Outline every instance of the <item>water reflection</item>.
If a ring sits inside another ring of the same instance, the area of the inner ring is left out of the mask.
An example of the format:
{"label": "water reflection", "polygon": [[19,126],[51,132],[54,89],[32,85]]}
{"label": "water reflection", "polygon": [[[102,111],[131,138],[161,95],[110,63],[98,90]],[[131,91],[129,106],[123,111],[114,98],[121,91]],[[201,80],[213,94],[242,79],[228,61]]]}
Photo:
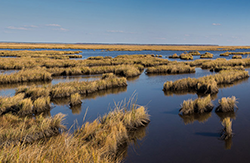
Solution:
{"label": "water reflection", "polygon": [[76,105],[78,106],[71,106],[70,108],[72,112],[72,114],[80,114],[82,109],[82,106],[80,105]]}
{"label": "water reflection", "polygon": [[236,115],[235,112],[230,112],[226,113],[215,113],[219,116],[222,126],[223,126],[223,130],[222,128],[220,135],[220,139],[225,141],[225,149],[231,149],[232,143],[233,132],[232,131],[232,120],[235,119],[236,119]]}
{"label": "water reflection", "polygon": [[[118,94],[124,92],[128,91],[127,90],[127,87],[116,87],[118,88],[106,89],[108,90],[103,90],[86,95],[81,95],[81,100],[88,99],[96,99],[96,98],[105,96],[111,94]],[[55,105],[61,106],[68,105],[69,105],[70,100],[69,96],[68,98],[60,98],[52,99],[51,102]],[[72,112],[73,114],[73,109]],[[75,113],[78,111],[74,112]]]}
{"label": "water reflection", "polygon": [[185,125],[194,123],[196,121],[200,122],[198,123],[203,123],[207,121],[211,116],[212,115],[211,112],[210,113],[206,113],[198,114],[196,113],[188,115],[183,115],[179,114],[179,115],[183,121]]}
{"label": "water reflection", "polygon": [[139,129],[133,130],[128,132],[128,141],[127,141],[121,145],[119,146],[118,151],[116,154],[116,160],[122,160],[127,157],[128,153],[128,150],[129,146],[133,145],[133,146],[135,150],[140,148],[141,144],[140,145],[139,141],[141,142],[146,135],[147,131],[146,129],[148,124],[145,126],[137,128]]}

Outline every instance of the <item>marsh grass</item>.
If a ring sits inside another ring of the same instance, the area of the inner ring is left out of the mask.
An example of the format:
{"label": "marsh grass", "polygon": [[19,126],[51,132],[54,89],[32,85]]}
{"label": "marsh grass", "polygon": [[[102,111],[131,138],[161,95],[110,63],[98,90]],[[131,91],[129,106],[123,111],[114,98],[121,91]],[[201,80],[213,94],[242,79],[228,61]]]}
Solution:
{"label": "marsh grass", "polygon": [[75,58],[75,57],[79,58],[83,57],[80,55],[66,55],[69,54],[78,54],[82,52],[80,51],[59,51],[47,50],[37,51],[23,50],[13,51],[3,50],[5,51],[0,51],[0,56],[3,57],[23,57],[40,58],[45,58],[62,59]]}
{"label": "marsh grass", "polygon": [[25,86],[22,86],[18,88],[17,87],[16,94],[23,93],[25,93],[25,97],[29,97],[33,100],[34,100],[40,97],[45,97],[50,96],[51,99],[56,98],[60,98],[69,97],[73,94],[78,93],[83,95],[88,94],[86,95],[103,90],[106,90],[112,88],[121,87],[125,87],[127,86],[127,82],[126,78],[123,77],[119,78],[112,74],[104,74],[104,75],[103,79],[99,80],[91,81],[75,81],[71,82],[59,83],[54,85],[34,86],[29,87]]}
{"label": "marsh grass", "polygon": [[9,74],[0,74],[0,84],[4,84],[19,83],[23,82],[40,81],[48,81],[52,80],[51,74],[44,69],[45,68],[41,68],[37,67],[39,68],[28,69],[20,70],[20,71],[7,75]]}
{"label": "marsh grass", "polygon": [[[125,102],[117,103],[114,109],[102,117],[98,118],[92,122],[87,122],[80,127],[77,128],[73,135],[68,133],[59,134],[58,128],[64,128],[61,124],[61,119],[39,117],[35,119],[29,118],[21,119],[17,117],[19,121],[18,122],[11,120],[11,123],[5,120],[4,128],[0,134],[0,135],[7,132],[16,131],[17,128],[25,128],[26,130],[20,134],[16,133],[2,139],[2,143],[0,157],[0,162],[11,162],[15,161],[24,162],[89,162],[121,162],[126,155],[129,144],[137,144],[137,139],[141,140],[146,134],[145,127],[149,121],[149,116],[146,109],[144,107],[136,105],[131,99],[128,103]],[[51,131],[51,128],[55,128],[53,134],[48,135],[47,131]],[[21,143],[11,140],[23,140],[23,138],[27,138]],[[62,117],[59,114],[55,116]],[[11,130],[7,130],[7,128],[11,128]],[[11,126],[13,124],[16,126]]]}
{"label": "marsh grass", "polygon": [[249,76],[247,71],[235,70],[223,70],[225,71],[220,71],[218,74],[205,76],[197,79],[195,78],[186,78],[177,80],[173,82],[174,81],[169,81],[165,82],[163,87],[163,91],[181,91],[191,89],[195,90],[199,93],[213,94],[218,92],[218,86],[216,85],[223,84],[231,84],[236,81],[246,78],[250,77]]}
{"label": "marsh grass", "polygon": [[219,105],[216,109],[215,111],[218,112],[234,112],[234,108],[236,107],[237,109],[237,105],[236,105],[238,102],[235,96],[231,96],[233,97],[224,97],[219,100],[218,101]]}
{"label": "marsh grass", "polygon": [[[21,118],[10,114],[6,114],[6,115],[0,117],[1,121],[0,130],[0,148],[3,148],[17,146],[21,146],[24,144],[29,144],[41,139],[49,138],[49,137],[57,135],[60,133],[59,129],[65,129],[65,128],[61,123],[65,116],[61,114],[57,114],[56,116],[49,118],[44,118],[43,116],[39,116],[35,118],[27,118],[29,117]],[[0,157],[2,160],[3,158]]]}
{"label": "marsh grass", "polygon": [[221,66],[223,67],[219,67],[211,68],[210,70],[211,72],[215,71],[213,72],[219,72],[223,70],[233,70],[231,71],[236,70],[244,70],[246,69],[242,66],[233,66],[235,67],[227,66]]}
{"label": "marsh grass", "polygon": [[187,53],[183,53],[180,55],[180,59],[185,60],[193,60],[193,58],[192,54]]}
{"label": "marsh grass", "polygon": [[169,56],[169,58],[171,58],[176,59],[181,57],[179,56],[175,53],[175,54]]}
{"label": "marsh grass", "polygon": [[151,73],[167,73],[171,74],[186,73],[195,73],[195,68],[193,67],[188,66],[190,65],[180,64],[170,64],[168,65],[164,65],[160,66],[152,67],[147,68],[146,73],[150,74]]}
{"label": "marsh grass", "polygon": [[201,54],[200,57],[201,58],[213,58],[213,54],[208,52],[205,52],[205,54]]}
{"label": "marsh grass", "polygon": [[242,59],[242,56],[240,55],[234,55],[233,54],[232,59]]}
{"label": "marsh grass", "polygon": [[212,104],[210,95],[209,95],[206,97],[202,98],[198,98],[193,101],[194,100],[190,99],[186,101],[184,100],[181,106],[181,109],[179,110],[179,114],[185,115],[192,114],[196,113],[201,114],[205,112],[211,112],[213,108],[213,104]]}
{"label": "marsh grass", "polygon": [[71,107],[75,106],[80,105],[82,104],[81,97],[79,93],[74,93],[76,94],[72,94],[70,97],[70,105]]}
{"label": "marsh grass", "polygon": [[199,51],[189,51],[188,54],[190,54],[194,56],[201,55]]}
{"label": "marsh grass", "polygon": [[218,58],[215,60],[210,60],[212,61],[202,63],[201,67],[204,69],[209,69],[217,67],[228,66],[234,67],[235,66],[249,66],[250,64],[250,59],[248,58],[243,59],[239,59],[235,60],[236,59],[227,60],[224,58]]}

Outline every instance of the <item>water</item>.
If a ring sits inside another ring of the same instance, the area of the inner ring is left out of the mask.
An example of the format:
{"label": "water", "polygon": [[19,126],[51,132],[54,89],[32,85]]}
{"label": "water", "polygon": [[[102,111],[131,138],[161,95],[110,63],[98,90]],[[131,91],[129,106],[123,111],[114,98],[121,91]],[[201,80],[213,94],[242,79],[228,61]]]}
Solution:
{"label": "water", "polygon": [[[162,55],[162,58],[167,58],[171,61],[175,61],[173,60],[180,61],[184,61],[186,60],[176,59],[169,59],[168,56],[173,55],[175,52],[178,56],[186,51],[153,51],[149,50],[139,51],[112,51],[98,50],[94,50],[76,49],[30,49],[28,50],[35,51],[49,50],[58,51],[81,51],[83,52],[75,55],[82,55],[82,58],[71,58],[71,60],[80,60],[85,59],[92,56],[108,56],[115,57],[118,55],[124,55],[143,54],[149,54]],[[202,54],[206,53],[204,52],[209,52],[215,55],[213,57],[212,59],[222,58],[231,59],[233,55],[231,55],[227,57],[221,57],[220,54],[228,51],[198,51]],[[250,49],[235,49],[237,50],[232,50],[228,52],[250,52]],[[25,50],[23,49],[0,49],[0,51],[3,50]],[[200,56],[193,56],[193,59],[200,59]],[[246,58],[250,56],[248,55],[242,55],[242,58]]]}
{"label": "water", "polygon": [[[59,99],[52,101],[52,110],[46,114],[49,116],[53,116],[60,112],[67,115],[64,122],[68,129],[75,124],[81,125],[87,121],[92,121],[98,117],[103,115],[114,108],[114,102],[118,102],[123,100],[127,101],[135,91],[137,95],[137,104],[145,106],[148,110],[151,122],[146,127],[142,129],[142,133],[140,138],[135,145],[133,143],[123,148],[125,157],[124,162],[140,162],[193,162],[249,162],[250,158],[249,151],[250,139],[250,106],[248,103],[250,93],[247,88],[250,88],[250,79],[243,80],[230,85],[220,86],[219,93],[212,96],[214,107],[218,106],[218,98],[236,96],[239,102],[238,105],[239,110],[232,116],[232,130],[234,134],[233,138],[226,140],[220,140],[220,134],[223,127],[221,123],[222,117],[226,114],[220,115],[216,114],[214,110],[210,113],[200,116],[199,115],[182,117],[178,115],[181,103],[185,100],[198,98],[197,94],[185,92],[182,93],[162,92],[164,82],[188,77],[197,78],[206,75],[214,74],[206,70],[196,68],[196,73],[190,74],[166,75],[149,75],[142,73],[139,77],[128,79],[128,86],[123,88],[116,88],[95,93],[89,96],[82,96],[82,106],[77,108],[69,108],[69,99]],[[59,82],[63,82],[75,80],[95,80],[100,78],[100,75],[88,76],[56,77],[50,83],[55,84]],[[105,52],[89,50],[84,50],[84,56],[95,56],[107,53],[107,56],[114,56],[127,53],[125,52]],[[2,86],[0,92],[6,92],[10,89],[15,90],[16,84],[8,87]],[[161,51],[157,51],[158,54],[171,55],[176,52]],[[149,51],[130,52],[136,54],[150,54]],[[215,55],[222,53],[221,51],[216,53],[212,52]],[[82,119],[86,113],[86,119]],[[177,54],[183,53],[178,50]]]}

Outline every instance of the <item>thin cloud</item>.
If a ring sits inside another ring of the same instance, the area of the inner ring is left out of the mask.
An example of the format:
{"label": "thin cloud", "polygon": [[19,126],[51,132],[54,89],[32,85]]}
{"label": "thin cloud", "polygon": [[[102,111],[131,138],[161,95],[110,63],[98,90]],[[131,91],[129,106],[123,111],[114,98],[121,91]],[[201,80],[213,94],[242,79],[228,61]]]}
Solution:
{"label": "thin cloud", "polygon": [[61,25],[57,24],[46,24],[46,26],[53,27],[61,27]]}
{"label": "thin cloud", "polygon": [[126,33],[124,31],[120,30],[109,30],[106,32],[111,33]]}
{"label": "thin cloud", "polygon": [[222,24],[218,23],[212,23],[213,26],[220,26]]}
{"label": "thin cloud", "polygon": [[24,25],[24,27],[34,28],[38,28],[38,26],[34,25]]}
{"label": "thin cloud", "polygon": [[8,27],[7,28],[7,29],[18,30],[31,30],[29,28],[21,27],[10,26]]}

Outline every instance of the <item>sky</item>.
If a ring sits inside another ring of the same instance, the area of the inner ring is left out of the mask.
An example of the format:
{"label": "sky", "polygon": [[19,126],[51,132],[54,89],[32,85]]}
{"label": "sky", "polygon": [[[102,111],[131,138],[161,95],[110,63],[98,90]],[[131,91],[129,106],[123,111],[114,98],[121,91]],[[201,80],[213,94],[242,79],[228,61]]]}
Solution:
{"label": "sky", "polygon": [[250,0],[151,0],[0,0],[0,42],[45,42],[68,43],[118,43],[141,44],[205,44],[228,45],[249,45],[250,41],[250,9]]}

